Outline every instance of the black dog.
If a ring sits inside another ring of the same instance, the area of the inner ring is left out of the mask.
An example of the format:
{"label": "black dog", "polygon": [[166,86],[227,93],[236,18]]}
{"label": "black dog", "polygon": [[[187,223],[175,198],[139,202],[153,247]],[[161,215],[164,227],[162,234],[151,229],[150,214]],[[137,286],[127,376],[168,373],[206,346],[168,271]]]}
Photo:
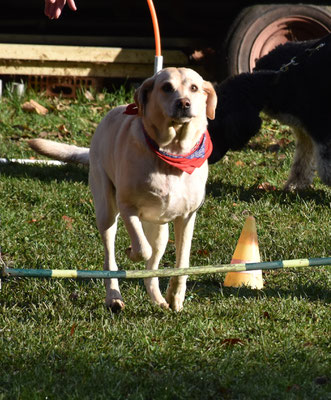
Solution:
{"label": "black dog", "polygon": [[304,42],[289,43],[279,46],[268,54],[259,60],[253,73],[245,73],[229,78],[215,88],[219,98],[215,120],[209,122],[209,129],[214,145],[214,150],[209,160],[211,164],[221,159],[228,150],[240,150],[259,130],[262,122],[259,115],[261,111],[285,124],[291,127],[296,137],[296,147],[294,161],[284,189],[303,189],[312,183],[315,166],[323,183],[331,186],[331,33],[322,39]]}

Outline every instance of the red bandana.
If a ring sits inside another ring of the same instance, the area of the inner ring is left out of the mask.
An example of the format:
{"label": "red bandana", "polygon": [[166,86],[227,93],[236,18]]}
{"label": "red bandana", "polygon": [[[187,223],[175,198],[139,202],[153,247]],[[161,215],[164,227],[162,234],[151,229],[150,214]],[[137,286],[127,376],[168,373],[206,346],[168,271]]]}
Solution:
{"label": "red bandana", "polygon": [[[207,130],[202,134],[200,139],[198,143],[194,146],[192,150],[188,153],[180,155],[176,154],[168,153],[164,151],[160,150],[158,145],[147,133],[144,128],[144,133],[146,141],[151,149],[156,155],[167,163],[181,170],[190,174],[197,168],[201,167],[210,155],[213,148],[209,133]],[[136,115],[138,112],[138,107],[134,104],[129,104],[124,112],[125,114],[132,115]]]}

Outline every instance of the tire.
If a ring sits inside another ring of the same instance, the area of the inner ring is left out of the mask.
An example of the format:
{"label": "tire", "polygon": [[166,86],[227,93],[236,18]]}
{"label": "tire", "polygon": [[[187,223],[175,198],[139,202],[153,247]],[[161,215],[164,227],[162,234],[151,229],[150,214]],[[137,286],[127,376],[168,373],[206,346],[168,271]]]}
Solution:
{"label": "tire", "polygon": [[229,75],[252,71],[255,65],[256,60],[269,52],[278,45],[290,41],[299,41],[313,39],[321,37],[331,32],[331,7],[322,7],[311,5],[279,5],[260,6],[255,6],[244,9],[240,14],[230,29],[226,43],[227,71]]}

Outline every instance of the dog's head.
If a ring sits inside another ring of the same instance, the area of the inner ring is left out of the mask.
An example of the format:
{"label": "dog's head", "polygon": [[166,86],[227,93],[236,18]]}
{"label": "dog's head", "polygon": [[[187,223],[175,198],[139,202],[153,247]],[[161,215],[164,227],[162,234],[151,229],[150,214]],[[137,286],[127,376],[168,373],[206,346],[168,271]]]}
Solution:
{"label": "dog's head", "polygon": [[204,81],[200,75],[191,69],[183,68],[165,68],[152,77],[145,80],[135,93],[135,102],[143,119],[145,127],[156,127],[162,137],[154,137],[158,141],[167,141],[166,134],[170,127],[177,132],[184,126],[188,124],[195,127],[197,131],[201,134],[201,130],[205,130],[207,125],[207,117],[214,120],[217,101],[216,93],[211,83]]}

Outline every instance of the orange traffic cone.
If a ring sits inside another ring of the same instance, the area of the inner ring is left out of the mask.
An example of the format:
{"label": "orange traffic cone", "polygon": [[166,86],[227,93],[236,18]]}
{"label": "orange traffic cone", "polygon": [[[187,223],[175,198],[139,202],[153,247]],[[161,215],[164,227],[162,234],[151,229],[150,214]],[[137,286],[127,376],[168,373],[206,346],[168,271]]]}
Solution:
{"label": "orange traffic cone", "polygon": [[[240,236],[234,253],[231,262],[233,264],[255,262],[260,262],[260,258],[257,234],[255,219],[253,216],[248,216],[246,220]],[[251,288],[258,289],[263,288],[262,270],[254,270],[256,271],[233,272],[227,273],[224,282],[224,286],[231,287],[239,287],[244,285]]]}

